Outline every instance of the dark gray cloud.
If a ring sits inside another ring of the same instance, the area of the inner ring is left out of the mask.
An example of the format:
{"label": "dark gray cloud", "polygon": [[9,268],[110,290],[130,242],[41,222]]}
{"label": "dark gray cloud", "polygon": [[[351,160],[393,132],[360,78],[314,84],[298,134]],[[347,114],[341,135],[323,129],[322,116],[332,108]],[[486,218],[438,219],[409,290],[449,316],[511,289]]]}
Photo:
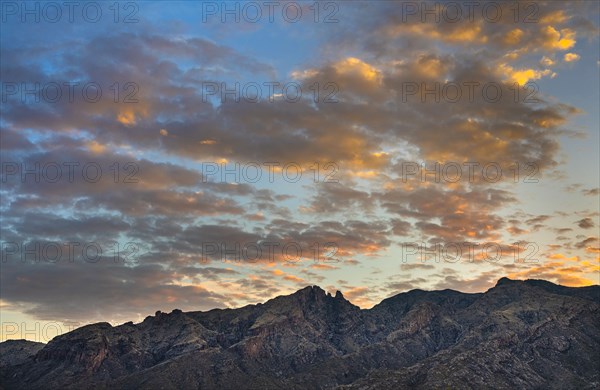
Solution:
{"label": "dark gray cloud", "polygon": [[594,227],[595,225],[592,219],[590,218],[585,218],[576,222],[579,227],[583,229],[588,229]]}

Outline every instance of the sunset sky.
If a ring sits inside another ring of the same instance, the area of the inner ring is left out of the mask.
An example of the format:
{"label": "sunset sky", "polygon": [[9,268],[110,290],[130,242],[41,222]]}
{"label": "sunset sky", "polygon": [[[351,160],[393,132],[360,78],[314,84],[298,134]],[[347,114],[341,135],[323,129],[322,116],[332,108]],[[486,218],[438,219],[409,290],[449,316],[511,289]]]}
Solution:
{"label": "sunset sky", "polygon": [[[599,2],[481,2],[469,19],[465,3],[380,1],[277,2],[270,19],[266,2],[116,2],[119,13],[108,3],[81,2],[69,18],[68,9],[44,8],[44,3],[30,2],[24,14],[20,1],[2,3],[0,65],[2,84],[0,221],[2,258],[0,278],[1,338],[27,338],[45,342],[44,325],[51,336],[73,326],[106,320],[114,325],[177,308],[186,311],[245,306],[316,284],[333,293],[339,289],[352,303],[367,309],[386,297],[412,289],[453,289],[466,292],[486,291],[502,276],[519,279],[538,278],[570,286],[599,284],[600,71]],[[264,249],[260,259],[223,260],[214,249],[223,243],[229,250],[254,244]],[[436,262],[432,253],[445,247],[446,257]],[[265,243],[273,244],[273,258],[267,255]],[[455,262],[456,248],[463,248],[463,257]],[[53,261],[58,246],[63,256]],[[303,257],[293,256],[299,246]]]}

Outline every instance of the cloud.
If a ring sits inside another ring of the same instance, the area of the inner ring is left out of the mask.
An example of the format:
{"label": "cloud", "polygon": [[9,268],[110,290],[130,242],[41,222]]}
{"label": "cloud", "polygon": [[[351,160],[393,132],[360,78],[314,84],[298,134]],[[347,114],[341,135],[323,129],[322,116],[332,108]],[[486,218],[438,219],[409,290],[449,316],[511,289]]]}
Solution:
{"label": "cloud", "polygon": [[389,282],[385,284],[386,296],[393,296],[399,293],[419,288],[419,286],[423,286],[427,284],[427,280],[423,278],[412,278],[409,280],[399,281],[395,281]]}
{"label": "cloud", "polygon": [[515,69],[511,66],[505,64],[501,64],[500,68],[511,82],[515,82],[521,86],[526,84],[532,80],[537,80],[545,76],[549,76],[554,75],[552,71],[548,69],[543,70],[529,69]]}
{"label": "cloud", "polygon": [[465,292],[471,292],[473,293],[486,291],[488,289],[493,287],[496,283],[498,279],[498,273],[495,271],[491,271],[483,272],[473,277],[463,277],[450,272],[450,274],[443,276],[444,270],[442,273],[442,277],[435,285],[435,289],[450,289]]}
{"label": "cloud", "polygon": [[566,53],[564,56],[564,61],[567,62],[577,62],[581,58],[578,54],[574,53]]}
{"label": "cloud", "polygon": [[566,28],[559,31],[555,28],[551,26],[546,26],[541,32],[544,39],[544,47],[548,49],[559,50],[566,50],[573,47],[576,42],[575,38],[576,36],[576,32],[570,29]]}
{"label": "cloud", "polygon": [[588,229],[594,227],[595,225],[592,219],[590,218],[585,218],[576,222],[579,227],[583,229]]}
{"label": "cloud", "polygon": [[401,264],[400,267],[401,270],[406,271],[414,270],[418,269],[425,270],[429,269],[433,269],[435,268],[433,265],[429,264],[424,264],[415,263],[411,264]]}
{"label": "cloud", "polygon": [[540,59],[540,64],[546,67],[549,67],[555,64],[555,61],[549,57],[543,56],[541,60]]}
{"label": "cloud", "polygon": [[[78,162],[74,181],[22,180],[20,171],[2,176],[2,239],[34,244],[54,241],[137,242],[142,248],[135,263],[113,261],[107,252],[100,263],[42,264],[30,261],[2,265],[2,298],[39,318],[81,321],[104,320],[117,311],[119,321],[178,306],[191,310],[258,302],[315,281],[326,282],[356,268],[375,278],[357,286],[339,282],[346,296],[367,307],[388,292],[430,287],[480,291],[495,283],[499,271],[458,273],[445,269],[430,278],[431,264],[399,264],[401,276],[380,281],[389,269],[373,262],[396,253],[400,242],[424,240],[429,245],[448,242],[494,241],[506,249],[516,245],[510,235],[557,233],[563,252],[547,253],[551,265],[509,270],[523,276],[543,276],[574,284],[585,284],[594,268],[582,264],[598,251],[597,239],[558,225],[563,218],[512,212],[527,205],[517,186],[526,180],[544,178],[562,165],[561,139],[575,134],[569,121],[582,111],[538,90],[533,101],[525,101],[518,84],[555,77],[559,61],[578,61],[580,40],[598,36],[591,3],[542,3],[538,23],[514,23],[511,5],[502,3],[503,19],[494,24],[481,18],[453,23],[403,17],[394,3],[341,3],[346,19],[326,30],[310,24],[317,54],[308,57],[301,47],[293,61],[274,61],[240,43],[233,31],[202,30],[184,20],[128,26],[79,32],[76,26],[36,26],[11,27],[6,44],[0,48],[3,81],[38,83],[73,81],[99,83],[105,95],[93,104],[76,94],[76,101],[25,103],[18,97],[3,104],[1,131],[2,162],[24,165]],[[276,162],[281,166],[293,162],[309,173],[316,162],[327,175],[333,166],[337,183],[310,178],[297,184],[229,183],[202,172],[202,163]],[[296,83],[305,92],[297,102],[286,101],[282,93],[265,94],[260,102],[221,100],[218,93],[207,100],[206,83],[275,81]],[[230,249],[238,244],[267,242],[303,246],[302,261],[292,262],[279,251],[270,259],[255,262],[223,260],[219,254],[204,255],[205,243],[216,243]],[[447,167],[458,163],[459,181],[436,180],[435,166]],[[97,183],[80,177],[84,163],[98,164],[104,173]],[[462,87],[459,101],[450,101],[444,93],[450,85]],[[597,226],[589,214],[575,223],[583,230]],[[572,188],[587,196],[598,195],[598,188]],[[422,172],[406,175],[406,162],[416,164]],[[497,180],[489,180],[495,168],[503,173]],[[113,95],[115,82],[120,86],[118,99]],[[260,33],[260,26],[245,26]],[[492,92],[503,95],[495,101]]]}
{"label": "cloud", "polygon": [[582,191],[584,195],[589,196],[597,196],[600,192],[600,188],[593,188],[589,189],[583,189]]}
{"label": "cloud", "polygon": [[364,309],[372,307],[372,306],[377,303],[370,298],[371,291],[370,288],[363,286],[359,286],[346,289],[342,289],[341,291],[345,298],[354,304]]}
{"label": "cloud", "polygon": [[580,249],[587,248],[591,247],[591,245],[596,244],[597,246],[600,241],[597,237],[589,237],[585,239],[579,242],[578,242],[574,245],[575,247]]}
{"label": "cloud", "polygon": [[383,208],[390,212],[406,218],[414,218],[419,221],[414,225],[426,236],[452,242],[460,242],[473,239],[486,240],[497,238],[498,231],[503,227],[504,223],[503,219],[495,215],[493,211],[505,205],[510,204],[516,200],[510,193],[500,190],[481,190],[463,191],[459,190],[449,191],[433,187],[409,192],[394,190],[378,195]]}
{"label": "cloud", "polygon": [[[24,265],[8,263],[2,265],[3,300],[27,306],[25,313],[32,315],[41,320],[59,320],[87,323],[91,321],[103,321],[107,320],[119,322],[129,321],[137,313],[138,320],[157,310],[169,311],[175,308],[186,310],[210,309],[214,307],[224,307],[223,296],[210,291],[198,285],[193,286],[176,284],[171,273],[165,272],[159,265],[130,267],[119,265],[69,263]],[[76,290],[77,300],[73,301],[73,295]]]}

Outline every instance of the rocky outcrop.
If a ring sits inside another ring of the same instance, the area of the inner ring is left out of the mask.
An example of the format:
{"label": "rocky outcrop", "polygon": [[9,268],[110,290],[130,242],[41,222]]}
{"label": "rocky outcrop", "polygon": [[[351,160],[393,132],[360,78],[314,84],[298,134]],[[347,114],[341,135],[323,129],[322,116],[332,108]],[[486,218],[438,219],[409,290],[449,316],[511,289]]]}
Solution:
{"label": "rocky outcrop", "polygon": [[18,365],[23,363],[29,359],[32,359],[45,345],[44,343],[34,342],[26,340],[8,340],[0,344],[0,367]]}

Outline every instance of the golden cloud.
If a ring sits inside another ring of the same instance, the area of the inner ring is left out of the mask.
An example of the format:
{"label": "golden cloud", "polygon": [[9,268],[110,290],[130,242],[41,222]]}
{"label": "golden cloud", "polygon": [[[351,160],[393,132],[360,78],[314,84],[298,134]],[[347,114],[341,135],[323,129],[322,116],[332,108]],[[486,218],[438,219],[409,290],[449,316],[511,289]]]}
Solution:
{"label": "golden cloud", "polygon": [[567,62],[576,62],[581,58],[578,54],[574,53],[566,53],[564,56],[564,61]]}

